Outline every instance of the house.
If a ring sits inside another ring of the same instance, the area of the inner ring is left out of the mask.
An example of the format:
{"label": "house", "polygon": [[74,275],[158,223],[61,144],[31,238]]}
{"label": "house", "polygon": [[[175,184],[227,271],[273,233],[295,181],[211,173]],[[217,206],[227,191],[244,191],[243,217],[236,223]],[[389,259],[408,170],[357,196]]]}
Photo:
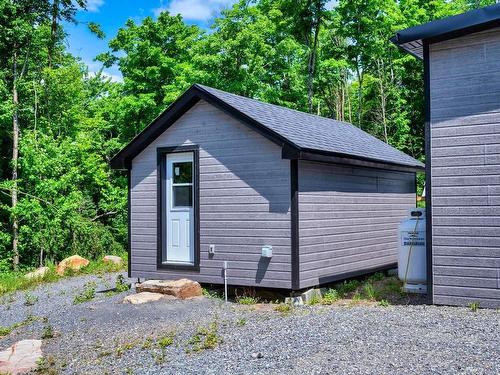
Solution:
{"label": "house", "polygon": [[273,105],[195,84],[112,159],[112,168],[129,170],[129,271],[132,277],[151,279],[173,279],[185,277],[205,283],[223,283],[223,262],[228,261],[228,283],[232,285],[269,287],[295,290],[395,266],[397,243],[397,226],[415,204],[416,194],[415,172],[423,169],[422,163],[349,124]]}
{"label": "house", "polygon": [[393,38],[393,42],[424,62],[426,129],[426,192],[428,284],[432,287],[430,293],[434,304],[465,305],[474,302],[484,307],[500,307],[500,4],[487,7],[401,31]]}

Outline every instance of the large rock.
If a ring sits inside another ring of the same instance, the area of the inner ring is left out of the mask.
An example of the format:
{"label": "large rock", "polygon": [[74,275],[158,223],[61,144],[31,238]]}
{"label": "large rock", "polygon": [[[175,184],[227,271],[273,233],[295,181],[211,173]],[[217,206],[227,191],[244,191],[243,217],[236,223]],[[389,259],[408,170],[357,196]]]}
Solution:
{"label": "large rock", "polygon": [[57,266],[56,270],[57,274],[62,275],[64,275],[66,269],[70,269],[74,271],[77,271],[84,267],[85,267],[89,264],[88,260],[78,255],[73,255],[61,261]]}
{"label": "large rock", "polygon": [[25,275],[25,278],[30,279],[37,279],[42,278],[50,271],[49,267],[41,267]]}
{"label": "large rock", "polygon": [[14,375],[18,374],[22,374],[36,369],[37,363],[42,356],[42,352],[41,348],[42,342],[41,340],[21,340],[0,353],[0,374],[10,374]]}
{"label": "large rock", "polygon": [[137,286],[136,287],[137,292],[146,292],[159,293],[167,295],[171,295],[177,298],[185,299],[200,296],[202,295],[202,290],[200,285],[198,282],[187,279],[182,279],[178,280],[149,280],[142,283]]}
{"label": "large rock", "polygon": [[172,298],[176,298],[172,296],[168,296],[160,293],[144,292],[139,292],[141,293],[133,294],[129,295],[124,298],[123,303],[137,304],[141,304],[150,302],[154,302],[163,299]]}
{"label": "large rock", "polygon": [[107,255],[103,257],[103,262],[108,263],[112,263],[117,265],[121,265],[123,263],[123,259],[121,257],[112,255]]}

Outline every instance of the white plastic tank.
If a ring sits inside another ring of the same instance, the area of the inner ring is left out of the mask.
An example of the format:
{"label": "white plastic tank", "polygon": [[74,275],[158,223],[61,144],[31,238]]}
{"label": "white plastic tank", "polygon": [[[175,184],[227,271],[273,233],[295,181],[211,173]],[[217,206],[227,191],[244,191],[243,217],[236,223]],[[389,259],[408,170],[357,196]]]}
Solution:
{"label": "white plastic tank", "polygon": [[427,293],[427,287],[426,238],[426,231],[425,208],[416,208],[409,210],[409,217],[399,225],[398,232],[399,237],[398,256],[398,276],[404,283],[403,289],[408,292],[419,293]]}

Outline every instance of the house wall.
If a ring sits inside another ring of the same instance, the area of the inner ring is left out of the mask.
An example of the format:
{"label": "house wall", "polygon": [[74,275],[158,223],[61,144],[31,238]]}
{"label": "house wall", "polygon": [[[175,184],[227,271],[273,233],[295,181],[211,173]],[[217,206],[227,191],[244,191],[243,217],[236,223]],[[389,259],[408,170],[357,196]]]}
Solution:
{"label": "house wall", "polygon": [[486,307],[500,307],[500,60],[500,29],[497,28],[430,45],[430,59],[431,163],[432,188],[431,199],[432,206],[433,298],[435,304],[464,305],[475,301]]}
{"label": "house wall", "polygon": [[[291,288],[290,229],[290,161],[281,159],[281,148],[210,104],[200,101],[136,157],[133,159],[131,174],[131,273],[133,277],[165,279],[187,277],[205,283],[222,283],[222,265],[225,260],[229,262],[228,278],[231,285],[250,285],[281,288]],[[200,163],[200,272],[157,269],[157,147],[199,144]],[[262,245],[273,245],[273,257],[268,263],[260,257]],[[215,245],[215,255],[211,259],[208,254],[209,243]]]}
{"label": "house wall", "polygon": [[301,287],[307,287],[343,278],[346,274],[370,272],[370,269],[380,268],[396,263],[398,240],[397,230],[400,223],[408,214],[409,209],[415,207],[416,200],[415,189],[415,173],[410,173],[301,161],[299,165],[299,223],[300,283]]}

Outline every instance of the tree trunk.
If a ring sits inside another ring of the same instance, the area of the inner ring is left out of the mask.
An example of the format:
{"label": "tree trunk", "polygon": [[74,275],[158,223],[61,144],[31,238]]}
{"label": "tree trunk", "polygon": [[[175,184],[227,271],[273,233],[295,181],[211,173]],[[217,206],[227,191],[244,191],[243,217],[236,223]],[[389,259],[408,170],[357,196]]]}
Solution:
{"label": "tree trunk", "polygon": [[52,9],[52,14],[51,31],[50,40],[48,48],[48,68],[52,67],[53,58],[53,54],[56,42],[56,40],[57,26],[58,26],[57,22],[59,14],[59,0],[53,0]]}
{"label": "tree trunk", "polygon": [[313,43],[311,47],[308,62],[308,108],[310,114],[313,110],[314,81],[314,77],[315,71],[317,50],[319,37],[320,28],[321,20],[321,0],[316,0],[316,18],[312,26],[313,26],[314,34]]}
{"label": "tree trunk", "polygon": [[359,60],[357,57],[356,62],[356,71],[358,83],[358,115],[358,119],[357,120],[359,128],[362,128],[362,122],[363,100],[362,94],[363,82],[363,74],[359,65]]}
{"label": "tree trunk", "polygon": [[13,87],[12,91],[13,101],[13,135],[12,158],[12,190],[11,194],[12,202],[11,200],[12,216],[12,231],[13,239],[12,243],[13,255],[13,266],[14,270],[17,270],[19,263],[18,234],[19,225],[15,210],[18,200],[18,185],[17,181],[18,177],[18,156],[19,134],[19,126],[18,107],[19,103],[18,99],[17,80],[18,76],[17,67],[17,47],[15,44],[13,54]]}
{"label": "tree trunk", "polygon": [[389,144],[388,139],[387,122],[386,115],[387,99],[385,91],[385,69],[383,65],[383,61],[377,61],[377,65],[379,78],[379,83],[380,97],[381,103],[380,103],[383,128],[385,142]]}

